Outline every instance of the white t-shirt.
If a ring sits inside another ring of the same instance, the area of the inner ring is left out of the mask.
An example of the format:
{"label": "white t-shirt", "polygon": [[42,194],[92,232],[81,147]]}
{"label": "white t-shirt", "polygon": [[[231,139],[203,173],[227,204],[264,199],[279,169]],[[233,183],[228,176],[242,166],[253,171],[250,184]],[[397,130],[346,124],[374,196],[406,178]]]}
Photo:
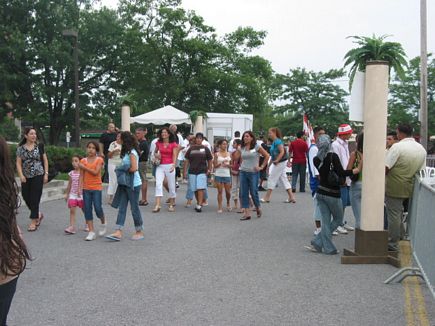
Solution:
{"label": "white t-shirt", "polygon": [[308,154],[309,161],[308,159],[309,167],[314,177],[319,175],[319,173],[317,169],[314,164],[313,159],[317,156],[318,152],[318,147],[316,146],[310,146]]}
{"label": "white t-shirt", "polygon": [[[348,169],[347,168],[350,157],[349,149],[348,146],[348,142],[338,137],[337,138],[332,144],[332,149],[334,153],[336,153],[339,157],[341,163],[344,170]],[[350,178],[348,177],[347,176],[346,181],[347,186],[350,186],[351,182]]]}
{"label": "white t-shirt", "polygon": [[159,139],[160,138],[157,138],[153,139],[150,145],[150,149],[149,156],[150,154],[149,160],[153,160],[156,148],[156,144]]}
{"label": "white t-shirt", "polygon": [[[242,140],[241,139],[241,137],[233,137],[235,138],[231,139],[228,147],[229,147],[228,151],[231,153],[235,151],[234,147],[233,149],[233,144],[236,139]],[[258,145],[258,140],[257,143]]]}

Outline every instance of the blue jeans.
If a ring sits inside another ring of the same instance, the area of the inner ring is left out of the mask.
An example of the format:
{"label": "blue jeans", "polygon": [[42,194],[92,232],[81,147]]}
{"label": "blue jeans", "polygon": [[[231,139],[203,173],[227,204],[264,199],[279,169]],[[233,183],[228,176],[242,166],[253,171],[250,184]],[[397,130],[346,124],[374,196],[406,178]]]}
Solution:
{"label": "blue jeans", "polygon": [[[335,246],[332,241],[332,231],[336,230],[336,228],[342,224],[343,220],[343,208],[341,199],[335,197],[318,194],[316,196],[319,209],[322,216],[321,221],[321,232],[315,236],[311,243],[320,253],[323,249],[324,254],[336,254],[337,250]],[[332,220],[330,219],[332,214]]]}
{"label": "blue jeans", "polygon": [[362,186],[362,182],[357,181],[359,182],[352,182],[350,190],[350,200],[353,212],[355,219],[355,226],[356,228],[360,228],[361,216],[361,206]]}
{"label": "blue jeans", "polygon": [[[187,189],[186,196],[186,200],[193,200],[194,198],[194,192],[191,188],[190,184],[188,184]],[[208,191],[206,187],[204,190],[204,200],[207,201],[208,199]],[[188,179],[189,181],[189,177],[188,175]]]}
{"label": "blue jeans", "polygon": [[93,219],[93,215],[92,210],[93,206],[97,217],[100,219],[104,218],[104,213],[102,207],[102,191],[100,190],[83,190],[84,209],[84,213],[86,221],[92,221]]}
{"label": "blue jeans", "polygon": [[306,184],[306,164],[302,164],[294,163],[296,164],[292,164],[292,189],[296,189],[297,182],[298,180],[298,175],[300,178],[300,190],[301,192],[305,192]]}
{"label": "blue jeans", "polygon": [[130,204],[131,211],[133,218],[136,231],[143,231],[143,222],[141,214],[139,207],[139,197],[141,189],[141,185],[136,187],[132,190],[125,186],[118,186],[119,196],[119,203],[117,219],[116,224],[116,229],[121,230],[124,226],[126,218],[127,208],[129,200]]}
{"label": "blue jeans", "polygon": [[250,172],[240,171],[240,192],[241,208],[250,208],[249,193],[251,196],[253,201],[256,208],[261,207],[258,193],[258,189],[259,173],[257,172]]}

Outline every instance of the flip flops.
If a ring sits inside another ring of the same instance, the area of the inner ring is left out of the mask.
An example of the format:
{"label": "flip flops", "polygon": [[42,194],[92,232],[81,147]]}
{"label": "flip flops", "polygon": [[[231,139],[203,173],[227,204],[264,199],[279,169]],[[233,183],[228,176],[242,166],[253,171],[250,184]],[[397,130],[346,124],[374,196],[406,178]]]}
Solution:
{"label": "flip flops", "polygon": [[121,238],[116,236],[113,234],[109,235],[108,234],[105,238],[112,241],[117,242],[121,241]]}

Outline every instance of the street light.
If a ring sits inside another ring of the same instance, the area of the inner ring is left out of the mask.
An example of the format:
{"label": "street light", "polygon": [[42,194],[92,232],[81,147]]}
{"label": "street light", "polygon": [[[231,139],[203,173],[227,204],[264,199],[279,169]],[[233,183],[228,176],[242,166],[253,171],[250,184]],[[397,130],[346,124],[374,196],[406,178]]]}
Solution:
{"label": "street light", "polygon": [[74,68],[74,77],[75,81],[74,84],[75,106],[75,131],[76,147],[80,147],[80,119],[79,96],[79,82],[78,59],[78,32],[74,30],[64,30],[62,34],[65,37],[72,37],[74,41],[73,46]]}

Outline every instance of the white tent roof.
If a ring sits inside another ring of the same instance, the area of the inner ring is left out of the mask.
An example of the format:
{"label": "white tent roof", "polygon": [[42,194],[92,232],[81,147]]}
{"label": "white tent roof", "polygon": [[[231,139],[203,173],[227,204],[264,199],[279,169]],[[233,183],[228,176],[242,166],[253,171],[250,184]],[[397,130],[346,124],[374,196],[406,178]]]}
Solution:
{"label": "white tent roof", "polygon": [[150,124],[160,125],[167,124],[181,124],[185,123],[187,124],[191,124],[191,120],[188,114],[180,110],[179,110],[172,106],[168,105],[168,106],[163,107],[150,112],[145,113],[141,115],[135,117],[131,117],[131,123]]}

